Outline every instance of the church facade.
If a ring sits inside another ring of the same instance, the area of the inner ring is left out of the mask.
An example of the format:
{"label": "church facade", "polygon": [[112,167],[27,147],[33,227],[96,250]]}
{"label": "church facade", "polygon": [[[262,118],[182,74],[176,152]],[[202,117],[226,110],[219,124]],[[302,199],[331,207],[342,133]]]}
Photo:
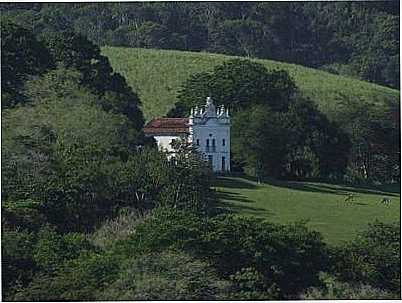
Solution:
{"label": "church facade", "polygon": [[153,136],[158,145],[159,149],[166,151],[173,154],[174,151],[171,145],[172,140],[183,139],[191,143],[203,156],[214,172],[230,172],[230,118],[228,109],[223,106],[216,107],[210,97],[208,97],[205,106],[192,108],[188,118],[156,118],[147,123],[144,129],[144,133],[148,136]]}

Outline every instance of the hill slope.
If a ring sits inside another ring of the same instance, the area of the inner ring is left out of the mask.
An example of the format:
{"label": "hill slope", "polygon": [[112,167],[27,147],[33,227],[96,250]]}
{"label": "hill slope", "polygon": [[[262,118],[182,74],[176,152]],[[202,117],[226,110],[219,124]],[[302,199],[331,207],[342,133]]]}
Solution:
{"label": "hill slope", "polygon": [[[143,104],[142,106],[146,119],[165,115],[175,102],[178,89],[183,82],[192,74],[210,70],[216,65],[236,57],[217,54],[159,50],[112,47],[104,47],[101,52],[108,57],[113,68],[127,79],[129,85],[138,92]],[[399,91],[358,80],[331,74],[326,72],[297,65],[265,60],[255,60],[270,69],[282,69],[287,70],[303,93],[317,103],[320,109],[330,117],[339,111],[337,106],[344,96],[355,102],[365,102],[382,103],[386,100],[399,101]]]}
{"label": "hill slope", "polygon": [[[321,232],[326,242],[333,244],[338,244],[343,241],[353,239],[357,232],[365,228],[367,224],[377,219],[382,222],[400,222],[400,194],[398,185],[367,188],[346,186],[322,183],[304,182],[290,182],[278,181],[260,184],[244,178],[236,177],[220,177],[216,185],[219,196],[224,206],[231,209],[240,214],[261,217],[273,222],[282,223],[288,223],[303,220],[308,220],[307,225],[312,229]],[[348,204],[344,202],[349,193],[354,194],[354,200]],[[391,199],[391,205],[385,205],[380,202],[385,196]]]}

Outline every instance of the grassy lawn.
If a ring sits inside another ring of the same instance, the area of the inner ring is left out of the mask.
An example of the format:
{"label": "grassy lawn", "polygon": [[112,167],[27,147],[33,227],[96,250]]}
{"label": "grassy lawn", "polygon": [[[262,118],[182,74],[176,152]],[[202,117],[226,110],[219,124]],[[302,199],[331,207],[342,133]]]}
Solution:
{"label": "grassy lawn", "polygon": [[[191,74],[212,70],[214,66],[236,57],[217,54],[164,50],[142,49],[115,47],[102,47],[102,54],[108,57],[114,70],[120,73],[126,78],[128,83],[139,95],[142,101],[142,109],[147,120],[165,115],[174,105],[179,87]],[[370,83],[329,73],[319,70],[296,65],[268,60],[255,60],[270,69],[282,69],[287,70],[303,93],[317,103],[320,109],[331,118],[340,112],[339,103],[346,98],[354,102],[367,102],[382,105],[386,100],[399,101],[399,91]]]}
{"label": "grassy lawn", "polygon": [[[228,206],[238,213],[266,218],[270,221],[278,223],[286,223],[301,220],[308,220],[308,226],[312,229],[319,231],[327,242],[333,244],[338,244],[342,241],[352,239],[358,231],[365,227],[369,223],[377,219],[383,222],[392,222],[400,220],[400,186],[393,186],[373,188],[353,187],[323,183],[301,182],[272,182],[260,184],[245,178],[235,177],[219,177],[216,188],[223,205]],[[343,202],[349,193],[353,193],[355,197],[353,202],[349,203]],[[380,202],[384,196],[391,199],[391,205],[384,205]]]}

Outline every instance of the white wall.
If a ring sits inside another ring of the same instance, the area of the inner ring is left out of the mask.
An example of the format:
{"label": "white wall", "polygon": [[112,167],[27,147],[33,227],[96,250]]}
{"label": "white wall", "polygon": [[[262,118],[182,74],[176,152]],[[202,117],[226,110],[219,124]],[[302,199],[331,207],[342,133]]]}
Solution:
{"label": "white wall", "polygon": [[[221,124],[217,123],[211,119],[212,120],[207,121],[205,125],[194,124],[190,130],[190,139],[200,152],[204,154],[207,160],[209,155],[212,156],[213,166],[213,170],[217,172],[222,171],[222,157],[225,157],[225,171],[230,171],[230,125],[226,124]],[[212,149],[212,140],[215,139],[215,150]],[[207,150],[206,141],[209,138],[209,151]],[[225,139],[225,147],[222,143],[222,139]],[[199,141],[199,146],[196,145],[198,139]]]}
{"label": "white wall", "polygon": [[157,141],[158,147],[159,149],[164,151],[173,152],[174,150],[172,148],[170,144],[172,141],[173,140],[178,140],[182,138],[179,136],[154,136],[155,140]]}
{"label": "white wall", "polygon": [[[207,162],[209,157],[212,157],[212,168],[214,172],[230,171],[230,121],[229,112],[222,106],[217,109],[213,104],[212,100],[209,96],[205,106],[205,110],[199,110],[197,107],[191,110],[191,113],[189,119],[189,132],[188,141],[194,143],[192,144],[204,155]],[[154,136],[160,149],[174,152],[170,144],[172,140],[179,139],[181,136]],[[209,139],[209,149],[207,149],[206,140]],[[225,160],[224,167],[222,167],[223,161],[223,156]],[[215,150],[213,147],[213,140],[215,140]],[[225,141],[225,145],[223,145],[223,138]],[[197,145],[197,140],[199,140],[199,145]]]}

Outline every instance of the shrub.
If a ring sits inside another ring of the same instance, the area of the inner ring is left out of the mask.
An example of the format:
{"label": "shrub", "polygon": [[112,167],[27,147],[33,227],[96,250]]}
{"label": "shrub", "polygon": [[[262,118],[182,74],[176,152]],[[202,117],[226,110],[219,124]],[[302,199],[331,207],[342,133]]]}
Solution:
{"label": "shrub", "polygon": [[308,291],[301,296],[301,299],[306,300],[367,300],[380,299],[384,300],[389,299],[395,299],[400,298],[397,294],[393,294],[389,292],[380,289],[374,288],[371,286],[357,283],[355,285],[338,281],[333,277],[326,274],[321,275],[321,279],[324,285],[321,287],[315,287],[308,289]]}
{"label": "shrub", "polygon": [[266,281],[263,275],[254,268],[248,267],[249,268],[244,268],[229,277],[232,284],[231,290],[229,296],[230,300],[274,300],[280,298],[279,293],[279,289],[275,283],[270,283]]}
{"label": "shrub", "polygon": [[3,231],[1,240],[2,248],[2,283],[3,295],[2,293],[3,300],[8,300],[13,292],[15,287],[26,285],[31,279],[37,269],[37,267],[32,257],[32,254],[35,242],[35,234],[23,231]]}
{"label": "shrub", "polygon": [[122,267],[124,270],[120,272],[118,279],[97,296],[97,300],[214,300],[224,298],[228,290],[230,283],[226,281],[219,279],[212,267],[207,263],[196,259],[184,253],[175,251],[169,251],[165,252],[157,253],[135,257],[126,262]]}
{"label": "shrub", "polygon": [[33,250],[33,258],[39,267],[46,271],[52,271],[62,264],[65,260],[74,259],[83,251],[88,251],[94,249],[83,234],[75,233],[69,233],[64,235],[60,234],[48,227],[46,227],[37,234],[38,240]]}
{"label": "shrub", "polygon": [[373,287],[386,290],[400,294],[400,229],[398,223],[387,224],[375,221],[353,241],[333,251],[333,272],[341,281],[358,281],[362,283],[370,285]]}
{"label": "shrub", "polygon": [[164,208],[158,208],[152,211],[151,215],[136,227],[136,232],[124,240],[117,241],[113,249],[115,254],[121,254],[127,256],[133,256],[139,253],[148,253],[161,251],[167,248],[189,249],[196,247],[200,240],[203,223],[200,218],[191,213],[179,210]]}
{"label": "shrub", "polygon": [[110,247],[117,241],[125,239],[134,233],[138,224],[142,223],[148,216],[147,212],[144,213],[134,209],[123,208],[120,212],[120,214],[115,218],[107,220],[101,227],[94,232],[91,238],[91,242],[95,245],[102,248],[106,248]]}
{"label": "shrub", "polygon": [[38,231],[43,225],[43,223],[46,219],[44,215],[40,213],[39,206],[40,208],[40,203],[29,199],[24,200],[2,202],[2,227],[7,230],[18,230],[25,229],[31,231]]}
{"label": "shrub", "polygon": [[214,266],[221,277],[227,279],[231,276],[237,275],[247,268],[254,268],[258,274],[264,286],[263,291],[272,291],[276,287],[280,288],[280,297],[291,297],[308,287],[318,284],[318,272],[326,268],[327,264],[327,252],[320,235],[316,232],[308,231],[304,224],[282,225],[273,224],[258,219],[229,215],[220,215],[212,218],[202,219],[194,215],[182,211],[163,209],[159,209],[136,228],[136,232],[125,241],[120,241],[114,248],[116,254],[121,253],[127,256],[135,254],[161,251],[167,248],[181,249],[209,261]]}
{"label": "shrub", "polygon": [[318,273],[327,267],[327,253],[326,248],[319,233],[310,231],[301,223],[286,225],[273,224],[256,218],[249,218],[233,215],[219,215],[209,221],[207,226],[208,230],[203,236],[201,246],[201,253],[212,259],[219,272],[226,276],[235,274],[244,268],[253,267],[264,277],[264,282],[267,287],[279,288],[281,298],[292,297],[302,290],[310,286],[318,284]]}
{"label": "shrub", "polygon": [[52,273],[41,273],[35,276],[32,282],[25,288],[18,291],[12,300],[19,301],[81,301],[94,300],[97,292],[113,281],[119,268],[119,263],[115,257],[103,253],[85,252],[75,259],[67,261],[61,265]]}

